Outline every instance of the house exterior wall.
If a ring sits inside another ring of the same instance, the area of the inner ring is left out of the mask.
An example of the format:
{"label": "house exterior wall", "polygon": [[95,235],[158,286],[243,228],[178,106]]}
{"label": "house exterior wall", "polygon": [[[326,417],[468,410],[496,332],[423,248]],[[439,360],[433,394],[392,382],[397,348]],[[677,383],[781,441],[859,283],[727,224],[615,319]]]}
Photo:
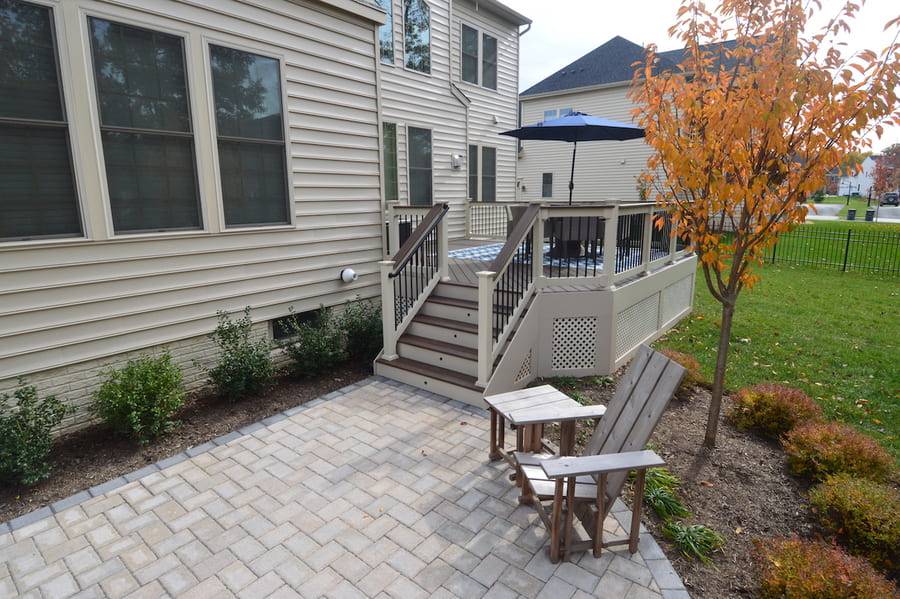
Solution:
{"label": "house exterior wall", "polygon": [[[187,366],[196,355],[209,355],[207,334],[215,327],[218,310],[237,311],[249,305],[259,330],[267,331],[267,320],[288,314],[290,306],[298,312],[379,294],[378,261],[382,255],[380,151],[376,63],[377,11],[347,0],[109,0],[41,1],[52,8],[85,238],[0,243],[0,393],[13,387],[19,375],[38,383],[39,392],[54,391],[75,405],[86,401],[100,368],[131,356],[169,348],[177,362]],[[183,36],[203,221],[203,231],[114,235],[110,219],[86,22],[89,14]],[[287,142],[291,221],[289,225],[223,230],[207,43],[220,43],[279,58]],[[345,266],[360,273],[357,282],[344,285],[338,275]],[[76,425],[87,418],[83,409],[68,425]],[[192,386],[199,380],[196,369],[185,376]]]}
{"label": "house exterior wall", "polygon": [[862,162],[860,171],[852,175],[840,177],[837,187],[835,191],[838,195],[845,195],[848,193],[859,193],[860,196],[865,197],[869,196],[870,190],[874,195],[874,182],[876,163],[876,159],[870,155]]}
{"label": "house exterior wall", "polygon": [[[405,68],[404,56],[403,18],[404,0],[392,0],[394,24],[394,62],[379,64],[381,121],[397,124],[398,190],[400,204],[409,204],[407,126],[432,130],[433,158],[433,201],[449,203],[451,210],[448,216],[449,236],[457,239],[465,236],[465,208],[468,181],[467,154],[469,144],[491,145],[497,148],[497,200],[513,200],[515,196],[515,142],[496,134],[516,127],[518,90],[518,26],[484,10],[477,10],[471,0],[433,0],[427,3],[431,10],[431,74],[426,74]],[[498,91],[490,90],[461,81],[459,46],[462,21],[498,38]],[[452,168],[451,155],[460,155],[459,168]],[[461,91],[465,98],[454,92],[451,83]]]}
{"label": "house exterior wall", "polygon": [[[651,150],[642,139],[624,141],[604,141],[584,142],[578,145],[574,179],[575,184],[573,197],[575,201],[590,201],[609,200],[636,201],[640,199],[636,179],[645,169]],[[634,104],[627,96],[629,82],[580,91],[561,92],[550,94],[522,97],[522,124],[531,124],[542,121],[545,111],[567,108],[597,116],[623,122],[633,122],[632,111]],[[573,148],[572,144],[560,141],[524,141],[518,164],[519,199],[524,201],[542,198],[542,173],[553,173],[552,200],[567,201]]]}

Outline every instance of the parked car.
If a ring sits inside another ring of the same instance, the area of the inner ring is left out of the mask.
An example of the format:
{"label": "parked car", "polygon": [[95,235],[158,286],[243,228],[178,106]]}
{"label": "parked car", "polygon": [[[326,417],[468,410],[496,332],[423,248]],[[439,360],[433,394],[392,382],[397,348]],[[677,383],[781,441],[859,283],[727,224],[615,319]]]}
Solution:
{"label": "parked car", "polygon": [[900,195],[896,192],[887,192],[882,195],[882,197],[880,201],[880,205],[900,206]]}

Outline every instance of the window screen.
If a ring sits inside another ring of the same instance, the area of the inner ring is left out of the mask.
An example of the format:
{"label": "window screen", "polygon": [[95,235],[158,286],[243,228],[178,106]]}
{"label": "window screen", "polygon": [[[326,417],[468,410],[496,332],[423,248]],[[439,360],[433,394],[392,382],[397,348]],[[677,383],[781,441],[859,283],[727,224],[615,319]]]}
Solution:
{"label": "window screen", "polygon": [[407,68],[417,71],[430,74],[431,70],[430,55],[430,9],[425,0],[404,0],[405,4],[404,19],[404,37],[405,63]]}
{"label": "window screen", "polygon": [[285,224],[290,222],[287,183],[280,68],[279,60],[235,49],[211,45],[210,52],[223,200],[226,226],[243,226]]}
{"label": "window screen", "polygon": [[398,167],[397,144],[397,132],[395,123],[383,123],[383,132],[384,176],[385,201],[396,201],[399,199],[398,186]]}
{"label": "window screen", "polygon": [[432,130],[408,127],[409,194],[410,205],[431,205],[433,201],[432,162]]}
{"label": "window screen", "polygon": [[473,201],[478,201],[478,145],[468,145],[468,198]]}
{"label": "window screen", "polygon": [[19,240],[51,236],[77,236],[82,233],[69,146],[68,129],[64,112],[53,29],[53,14],[50,8],[12,0],[0,0],[0,240]]}
{"label": "window screen", "polygon": [[478,85],[479,42],[478,31],[466,25],[462,25],[462,80],[468,82]]}
{"label": "window screen", "polygon": [[551,198],[553,194],[553,173],[543,173],[542,178],[542,198]]}
{"label": "window screen", "polygon": [[483,33],[482,47],[483,45],[482,78],[482,86],[488,88],[497,90],[497,40],[493,37]]}
{"label": "window screen", "polygon": [[183,46],[183,40],[176,36],[120,24],[92,17],[89,21],[100,116],[100,126],[114,228],[118,232],[194,229],[201,225]]}
{"label": "window screen", "polygon": [[496,201],[496,148],[490,147],[482,147],[482,197],[483,201],[488,202]]}

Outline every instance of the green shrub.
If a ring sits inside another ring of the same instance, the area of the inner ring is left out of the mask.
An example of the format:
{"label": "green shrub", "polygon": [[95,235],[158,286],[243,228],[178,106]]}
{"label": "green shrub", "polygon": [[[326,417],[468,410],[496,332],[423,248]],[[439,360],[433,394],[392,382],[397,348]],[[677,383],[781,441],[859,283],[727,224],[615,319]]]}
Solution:
{"label": "green shrub", "polygon": [[787,433],[783,438],[783,444],[788,457],[789,467],[795,474],[821,480],[830,475],[841,473],[853,474],[859,477],[880,481],[886,479],[893,467],[893,459],[876,441],[847,425],[835,422],[819,423],[814,422],[801,425]]}
{"label": "green shrub", "polygon": [[831,477],[810,492],[810,501],[822,525],[836,536],[853,554],[866,557],[877,567],[892,575],[896,576],[900,567],[900,490],[890,485],[853,477],[844,474]]}
{"label": "green shrub", "polygon": [[689,512],[681,501],[676,492],[680,482],[677,476],[664,468],[649,468],[646,474],[644,493],[644,500],[662,520],[668,520],[674,518],[683,518],[689,516]]}
{"label": "green shrub", "polygon": [[217,365],[208,372],[210,381],[221,395],[231,400],[263,391],[270,385],[274,374],[274,368],[270,355],[271,343],[265,338],[252,339],[252,323],[248,306],[239,320],[232,320],[228,313],[220,311],[218,325],[210,336],[221,350]]}
{"label": "green shrub", "polygon": [[[19,386],[12,395],[4,394],[0,397],[0,481],[31,485],[49,477],[51,467],[47,459],[52,446],[52,429],[57,426],[71,409],[52,396],[39,399],[36,388],[20,379]],[[15,407],[10,407],[10,399],[15,399]]]}
{"label": "green shrub", "polygon": [[167,352],[157,357],[141,357],[130,361],[122,368],[108,371],[106,380],[94,395],[94,412],[117,432],[128,435],[144,443],[168,431],[176,423],[170,418],[183,404],[182,374]]}
{"label": "green shrub", "polygon": [[660,350],[660,353],[679,364],[686,370],[676,395],[680,399],[689,399],[694,388],[700,386],[706,386],[707,382],[701,373],[699,361],[691,355],[670,349],[666,348]]}
{"label": "green shrub", "polygon": [[895,586],[882,576],[866,560],[848,555],[836,547],[820,542],[806,541],[798,539],[777,539],[757,542],[756,551],[761,599],[889,599],[897,596]]}
{"label": "green shrub", "polygon": [[294,333],[290,343],[286,346],[286,350],[292,361],[293,372],[298,376],[307,377],[318,375],[334,367],[344,361],[347,356],[345,346],[345,333],[330,308],[322,306],[310,322],[301,322],[295,318],[290,323]]}
{"label": "green shrub", "polygon": [[701,524],[689,525],[673,520],[665,523],[663,527],[663,533],[685,556],[695,558],[705,563],[709,563],[711,554],[724,546],[724,538],[715,531]]}
{"label": "green shrub", "polygon": [[383,345],[383,330],[380,306],[371,300],[357,300],[347,304],[341,318],[343,328],[346,334],[347,353],[350,358],[356,360],[369,361],[373,360],[381,350]]}
{"label": "green shrub", "polygon": [[743,429],[753,429],[772,437],[778,437],[801,424],[821,420],[823,416],[822,408],[803,391],[782,385],[769,383],[764,383],[747,388],[741,389],[734,397],[734,404],[729,416],[736,426]]}

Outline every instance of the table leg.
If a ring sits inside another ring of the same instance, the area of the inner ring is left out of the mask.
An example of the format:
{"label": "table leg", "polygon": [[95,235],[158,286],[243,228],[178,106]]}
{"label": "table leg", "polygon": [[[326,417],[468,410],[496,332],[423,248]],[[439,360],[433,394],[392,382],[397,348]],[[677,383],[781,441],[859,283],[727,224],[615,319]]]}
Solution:
{"label": "table leg", "polygon": [[490,408],[490,433],[489,456],[490,461],[497,461],[503,459],[498,450],[498,413],[492,408]]}

